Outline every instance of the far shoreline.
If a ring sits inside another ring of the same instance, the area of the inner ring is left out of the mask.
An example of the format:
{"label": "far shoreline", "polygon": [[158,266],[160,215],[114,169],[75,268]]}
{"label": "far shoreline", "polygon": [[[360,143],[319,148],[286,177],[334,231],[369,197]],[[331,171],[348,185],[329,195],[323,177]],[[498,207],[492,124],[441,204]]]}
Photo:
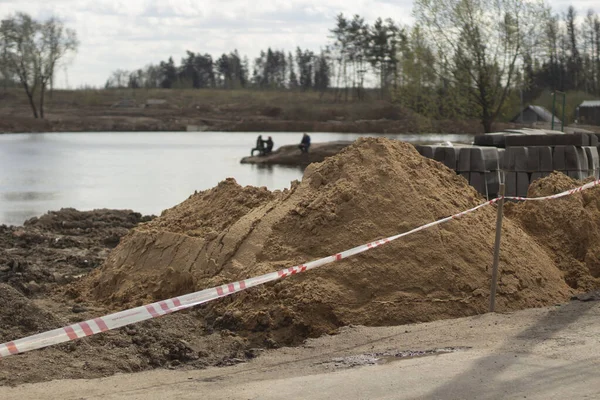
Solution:
{"label": "far shoreline", "polygon": [[161,124],[157,125],[151,124],[138,125],[127,123],[96,123],[96,121],[79,121],[72,123],[57,122],[52,120],[24,120],[20,118],[16,121],[11,121],[11,117],[2,117],[2,125],[13,125],[14,129],[0,130],[0,135],[7,134],[79,133],[90,133],[103,132],[126,133],[141,132],[148,133],[161,132],[159,133],[177,132],[202,133],[206,132],[215,133],[219,132],[228,133],[232,132],[245,133],[280,133],[284,132],[295,133],[326,133],[371,134],[467,134],[474,135],[480,133],[479,129],[465,128],[456,126],[436,129],[432,127],[428,129],[412,129],[392,120],[367,120],[355,122],[323,122],[301,121],[274,121],[266,123],[262,120],[260,124],[254,123],[239,123],[211,125],[183,125],[175,124],[171,125]]}
{"label": "far shoreline", "polygon": [[[0,97],[0,134],[41,133],[63,132],[68,133],[113,132],[180,132],[184,131],[237,132],[278,132],[315,133],[319,132],[365,134],[418,134],[435,132],[441,134],[484,134],[482,122],[476,119],[438,119],[421,114],[405,106],[401,102],[370,97],[360,101],[342,101],[336,98],[333,92],[324,94],[296,91],[214,90],[129,89],[87,90],[54,90],[47,99],[45,119],[34,118],[27,98],[21,88],[7,88]],[[504,119],[493,124],[493,131],[524,127]]]}

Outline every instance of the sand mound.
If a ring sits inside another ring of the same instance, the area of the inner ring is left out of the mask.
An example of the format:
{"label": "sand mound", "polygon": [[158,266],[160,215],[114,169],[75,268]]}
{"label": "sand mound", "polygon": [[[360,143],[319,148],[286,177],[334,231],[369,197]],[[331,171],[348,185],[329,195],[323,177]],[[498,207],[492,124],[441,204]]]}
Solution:
{"label": "sand mound", "polygon": [[[340,251],[368,241],[401,232],[479,204],[484,201],[464,179],[437,162],[421,157],[411,145],[381,138],[359,140],[336,156],[308,167],[301,183],[294,183],[289,191],[271,193],[263,189],[241,187],[230,179],[211,190],[196,194],[150,223],[133,230],[111,254],[104,266],[90,275],[84,284],[92,297],[116,308],[169,297],[291,266]],[[487,310],[496,209],[488,207],[461,220],[444,224],[330,266],[207,304],[201,312],[210,327],[242,332],[257,339],[286,344],[296,343],[309,336],[316,336],[348,324],[386,325],[470,315]],[[567,298],[571,292],[553,262],[541,247],[508,219],[504,226],[498,310],[509,310],[553,304]]]}
{"label": "sand mound", "polygon": [[[521,224],[524,230],[532,236],[553,258],[556,264],[564,273],[566,281],[572,288],[585,291],[596,289],[600,286],[600,219],[600,187],[595,187],[586,191],[552,201],[532,202],[511,205],[507,210],[507,215]],[[536,181],[530,186],[528,197],[535,197],[547,196],[565,191],[582,185],[581,181],[574,180],[561,173],[555,172],[550,176]]]}

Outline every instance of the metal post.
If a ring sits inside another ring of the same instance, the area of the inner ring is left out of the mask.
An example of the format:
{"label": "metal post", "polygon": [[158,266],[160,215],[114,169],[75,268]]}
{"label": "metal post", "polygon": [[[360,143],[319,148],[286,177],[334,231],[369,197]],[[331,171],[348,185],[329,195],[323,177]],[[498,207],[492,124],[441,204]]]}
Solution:
{"label": "metal post", "polygon": [[497,204],[497,216],[496,231],[494,253],[492,272],[491,294],[490,297],[490,312],[495,312],[495,302],[497,282],[498,272],[499,259],[501,236],[503,216],[503,209],[505,189],[504,179],[502,179],[500,183],[499,194],[500,199]]}
{"label": "metal post", "polygon": [[551,94],[553,94],[552,116],[551,130],[554,130],[554,123],[555,115],[556,109],[555,111],[556,97],[556,92],[555,92]]}
{"label": "metal post", "polygon": [[563,107],[562,120],[561,131],[565,132],[564,131],[565,118],[566,100],[566,93],[563,93]]}

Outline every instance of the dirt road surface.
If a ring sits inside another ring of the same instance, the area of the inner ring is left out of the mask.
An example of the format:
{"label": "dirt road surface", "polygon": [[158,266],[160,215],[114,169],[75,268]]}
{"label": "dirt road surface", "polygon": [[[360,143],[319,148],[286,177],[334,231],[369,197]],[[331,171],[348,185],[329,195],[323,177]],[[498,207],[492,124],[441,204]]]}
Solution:
{"label": "dirt road surface", "polygon": [[228,367],[191,371],[158,370],[91,380],[65,380],[0,388],[0,398],[7,400],[40,398],[49,399],[213,399],[329,399],[334,398],[357,399],[456,399],[473,398],[482,399],[515,398],[539,399],[598,398],[600,394],[600,351],[598,344],[600,337],[600,303],[575,301],[564,305],[542,309],[531,309],[503,315],[493,314],[421,324],[377,328],[351,327],[342,329],[339,334],[307,341],[303,346],[267,351],[252,361]]}

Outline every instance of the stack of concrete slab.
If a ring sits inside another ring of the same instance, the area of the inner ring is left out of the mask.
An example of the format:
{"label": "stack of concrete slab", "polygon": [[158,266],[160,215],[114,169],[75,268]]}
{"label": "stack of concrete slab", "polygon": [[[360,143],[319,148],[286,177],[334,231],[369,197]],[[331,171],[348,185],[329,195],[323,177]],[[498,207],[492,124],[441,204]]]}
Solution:
{"label": "stack of concrete slab", "polygon": [[595,134],[577,133],[575,134],[569,134],[525,135],[507,135],[505,138],[505,147],[524,146],[564,146],[568,145],[577,146],[598,146],[598,138]]}
{"label": "stack of concrete slab", "polygon": [[529,135],[509,136],[505,137],[506,153],[505,159],[506,181],[506,195],[526,196],[529,184],[537,179],[547,176],[553,171],[559,171],[575,179],[584,179],[591,175],[598,178],[600,171],[600,159],[598,151],[598,136],[591,134],[571,134],[567,135]]}
{"label": "stack of concrete slab", "polygon": [[449,168],[453,170],[457,171],[457,167],[458,163],[460,147],[456,147],[440,145],[417,145],[416,148],[419,152],[423,156],[440,162],[445,165]]}
{"label": "stack of concrete slab", "polygon": [[531,146],[523,147],[519,146],[517,147],[507,147],[505,153],[504,166],[506,181],[506,195],[525,197],[530,183],[537,179],[550,175],[553,170],[555,170],[553,163],[553,148],[549,146]]}
{"label": "stack of concrete slab", "polygon": [[531,182],[549,175],[554,171],[558,171],[576,179],[585,179],[591,175],[600,180],[600,134],[556,134],[552,132],[545,134],[528,134],[500,133],[476,137],[474,146],[449,147],[440,145],[416,146],[418,151],[424,156],[441,162],[462,176],[481,193],[489,198],[497,196],[499,189],[500,171],[504,171],[506,187],[505,192],[507,196],[516,196],[525,197]]}
{"label": "stack of concrete slab", "polygon": [[529,149],[526,147],[508,147],[505,152],[504,164],[505,172],[505,194],[508,196],[526,196],[530,181],[530,178],[528,173],[529,161]]}
{"label": "stack of concrete slab", "polygon": [[504,149],[500,149],[493,147],[469,146],[454,147],[429,145],[417,145],[416,147],[420,154],[426,157],[431,158],[442,163],[455,171],[462,176],[474,187],[481,193],[487,197],[491,198],[497,196],[499,189],[499,177],[502,164]]}
{"label": "stack of concrete slab", "polygon": [[553,154],[553,164],[554,170],[562,172],[575,179],[584,179],[589,175],[587,153],[583,147],[569,146],[555,146]]}
{"label": "stack of concrete slab", "polygon": [[473,187],[488,198],[496,197],[499,191],[500,174],[501,166],[501,153],[497,148],[474,146],[460,149],[458,167],[457,172],[466,178]]}
{"label": "stack of concrete slab", "polygon": [[497,133],[484,134],[475,136],[474,141],[474,145],[479,146],[495,147],[504,149],[507,135],[508,136],[512,134],[505,132],[499,132]]}

